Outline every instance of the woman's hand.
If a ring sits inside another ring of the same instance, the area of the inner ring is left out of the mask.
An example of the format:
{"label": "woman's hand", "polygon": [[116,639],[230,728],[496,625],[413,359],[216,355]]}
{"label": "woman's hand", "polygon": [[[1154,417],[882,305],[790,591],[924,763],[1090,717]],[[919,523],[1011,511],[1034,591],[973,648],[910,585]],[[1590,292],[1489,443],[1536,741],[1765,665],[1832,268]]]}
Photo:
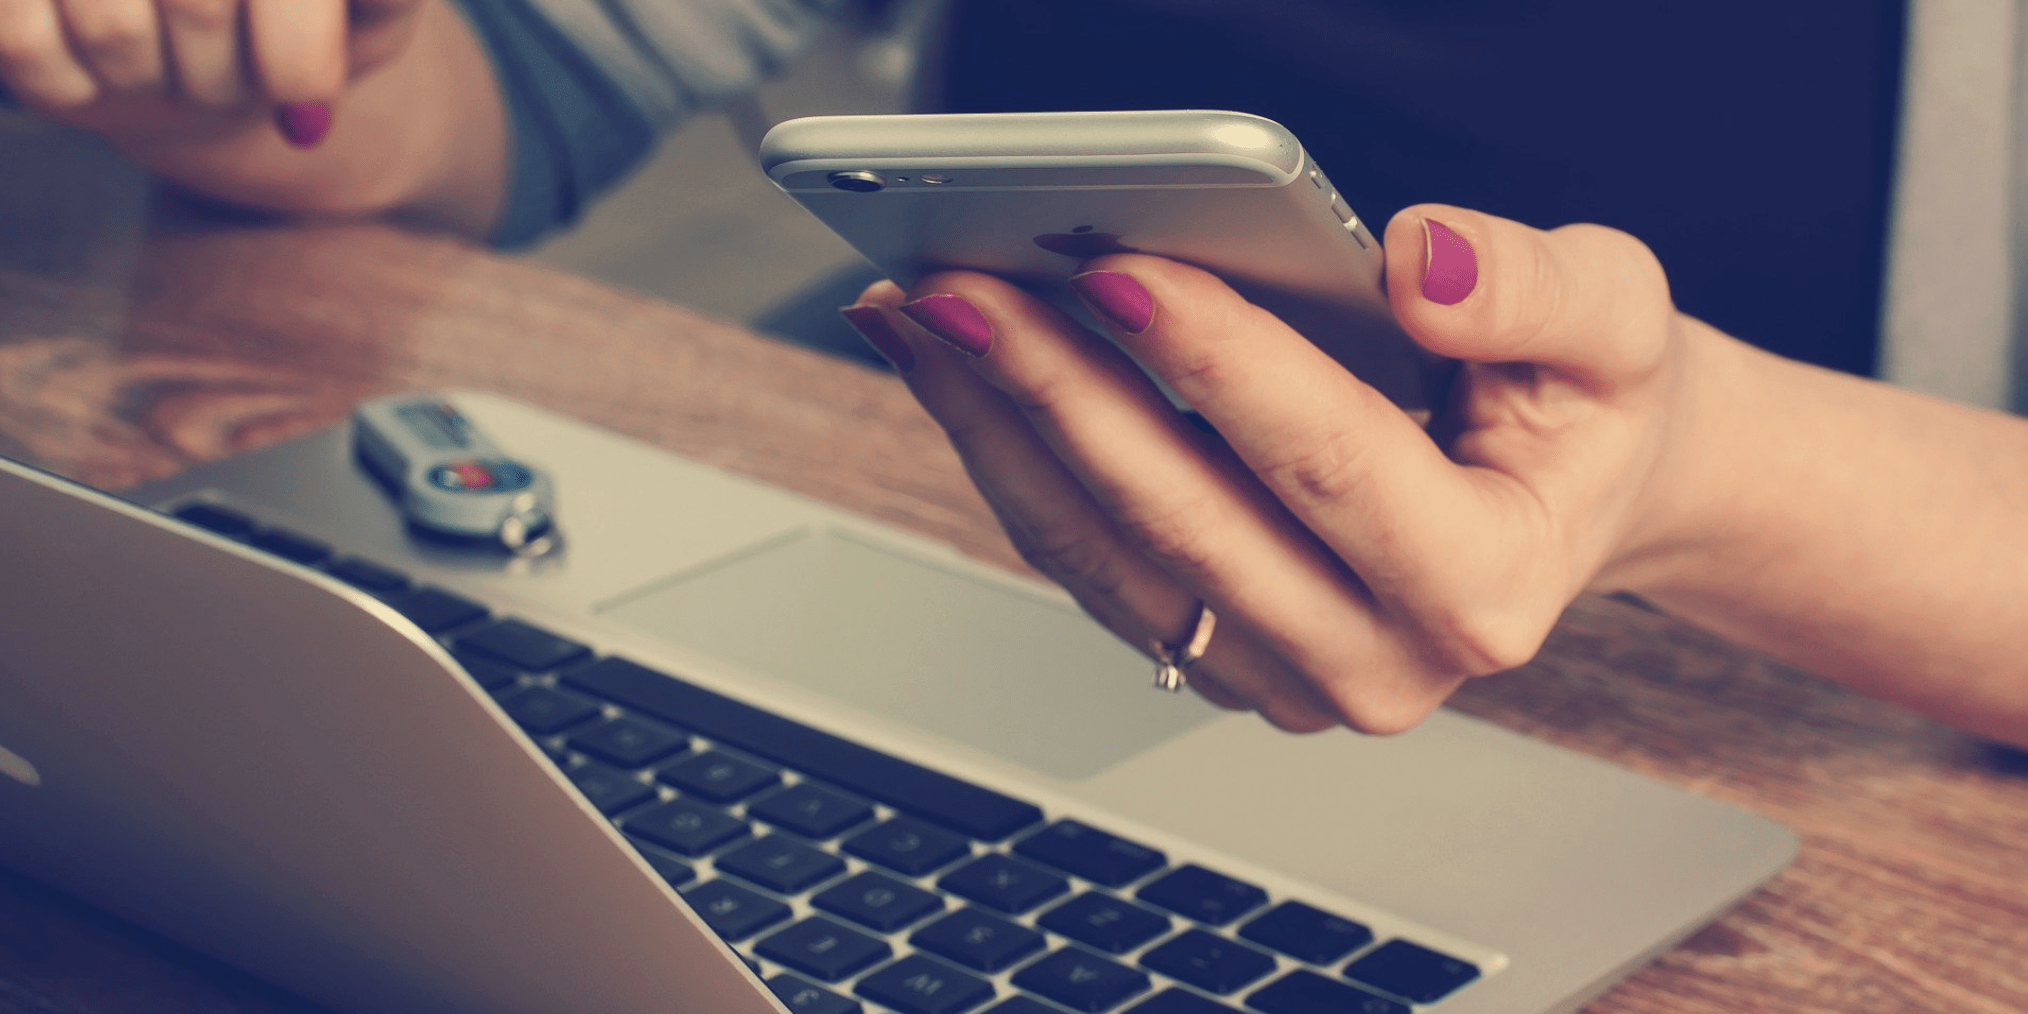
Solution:
{"label": "woman's hand", "polygon": [[18,100],[48,118],[106,135],[118,143],[213,136],[270,120],[287,140],[302,147],[317,144],[330,127],[333,105],[349,80],[393,58],[408,40],[425,0],[0,0],[0,78]]}
{"label": "woman's hand", "polygon": [[222,202],[294,216],[341,218],[387,217],[476,236],[491,232],[507,189],[507,130],[504,105],[481,43],[449,0],[0,0],[0,81],[27,107],[54,121],[94,131],[153,173]]}
{"label": "woman's hand", "polygon": [[1446,407],[1428,431],[1298,335],[1203,271],[1154,257],[1124,253],[1091,261],[1074,284],[1117,342],[1202,414],[1219,435],[1193,427],[1119,349],[1004,281],[972,273],[941,273],[907,294],[883,282],[845,313],[890,358],[950,437],[1024,559],[1068,589],[1091,615],[1135,646],[1187,639],[1200,601],[1218,616],[1208,655],[1188,671],[1191,685],[1218,705],[1255,709],[1286,730],[1315,730],[1339,723],[1379,734],[1411,728],[1466,678],[1515,667],[1533,656],[1566,605],[1588,587],[1620,587],[1669,552],[1673,437],[1685,425],[1684,361],[1702,325],[1673,311],[1662,270],[1642,244],[1611,229],[1578,225],[1546,233],[1464,209],[1422,205],[1399,214],[1386,232],[1388,292],[1396,318],[1422,347],[1462,364]]}

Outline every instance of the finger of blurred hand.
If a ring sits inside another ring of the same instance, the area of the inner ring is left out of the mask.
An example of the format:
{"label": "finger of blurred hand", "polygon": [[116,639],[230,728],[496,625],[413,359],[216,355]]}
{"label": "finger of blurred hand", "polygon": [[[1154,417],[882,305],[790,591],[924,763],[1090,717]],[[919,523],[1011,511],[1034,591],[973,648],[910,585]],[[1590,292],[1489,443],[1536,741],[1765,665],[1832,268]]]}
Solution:
{"label": "finger of blurred hand", "polygon": [[98,96],[99,84],[71,50],[60,11],[53,0],[0,0],[0,77],[19,100],[33,108],[63,110],[86,106]]}
{"label": "finger of blurred hand", "polygon": [[[905,297],[888,282],[870,288],[845,316],[889,359],[946,434],[1017,549],[1035,567],[1067,589],[1088,613],[1134,647],[1146,651],[1151,638],[1174,644],[1194,618],[1199,598],[1138,552],[1109,521],[1087,491],[1041,439],[1013,403],[973,373],[959,354],[931,338],[896,311]],[[1190,685],[1214,705],[1255,710],[1277,726],[1293,731],[1316,731],[1337,721],[1281,663],[1237,624],[1222,624],[1204,659],[1190,669]],[[1048,321],[1047,327],[1076,327],[1065,321]]]}
{"label": "finger of blurred hand", "polygon": [[158,0],[177,81],[184,96],[199,104],[217,108],[229,108],[247,100],[252,95],[241,40],[241,0]]}
{"label": "finger of blurred hand", "polygon": [[61,0],[65,29],[76,56],[107,92],[166,94],[170,88],[163,59],[163,42],[153,0]]}
{"label": "finger of blurred hand", "polygon": [[347,74],[347,10],[345,0],[246,0],[247,29],[253,67],[265,96],[282,105],[334,102],[343,88]]}

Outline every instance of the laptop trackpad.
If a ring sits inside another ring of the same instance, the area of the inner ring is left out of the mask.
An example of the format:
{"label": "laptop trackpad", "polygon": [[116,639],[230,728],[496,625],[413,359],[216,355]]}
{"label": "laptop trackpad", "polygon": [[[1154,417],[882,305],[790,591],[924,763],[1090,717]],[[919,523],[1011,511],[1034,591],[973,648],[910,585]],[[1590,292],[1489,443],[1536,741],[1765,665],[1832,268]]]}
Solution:
{"label": "laptop trackpad", "polygon": [[905,720],[1063,780],[1081,780],[1197,726],[1216,720],[1222,714],[1191,695],[1154,695],[1147,690],[1149,663],[1070,605],[970,575],[847,532],[804,529],[604,602],[597,611],[629,626],[750,670],[766,673],[879,715]]}

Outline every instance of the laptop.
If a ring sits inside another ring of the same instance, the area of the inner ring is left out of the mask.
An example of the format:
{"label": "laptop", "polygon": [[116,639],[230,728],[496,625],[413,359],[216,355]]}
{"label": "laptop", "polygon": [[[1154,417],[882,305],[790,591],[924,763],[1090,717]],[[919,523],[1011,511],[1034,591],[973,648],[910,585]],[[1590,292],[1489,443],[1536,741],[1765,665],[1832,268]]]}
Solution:
{"label": "laptop", "polygon": [[533,560],[440,544],[411,533],[337,428],[115,498],[8,461],[0,472],[0,862],[339,1011],[429,1014],[842,1014],[1323,1012],[1483,1014],[1569,1011],[1721,913],[1792,860],[1794,835],[1756,815],[1443,709],[1404,736],[1286,735],[1249,716],[1149,690],[1150,661],[1088,622],[1060,591],[964,558],[950,548],[507,399],[465,392],[444,396],[510,452],[551,473],[564,548]]}

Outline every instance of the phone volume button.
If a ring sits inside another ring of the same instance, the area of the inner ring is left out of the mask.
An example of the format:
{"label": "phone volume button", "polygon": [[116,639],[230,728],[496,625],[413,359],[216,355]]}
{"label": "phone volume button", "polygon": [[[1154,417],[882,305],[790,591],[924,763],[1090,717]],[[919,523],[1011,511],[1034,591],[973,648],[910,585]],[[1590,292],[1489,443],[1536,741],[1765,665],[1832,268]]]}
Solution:
{"label": "phone volume button", "polygon": [[1330,196],[1330,203],[1331,209],[1340,222],[1350,226],[1356,222],[1354,214],[1341,195],[1333,191]]}

